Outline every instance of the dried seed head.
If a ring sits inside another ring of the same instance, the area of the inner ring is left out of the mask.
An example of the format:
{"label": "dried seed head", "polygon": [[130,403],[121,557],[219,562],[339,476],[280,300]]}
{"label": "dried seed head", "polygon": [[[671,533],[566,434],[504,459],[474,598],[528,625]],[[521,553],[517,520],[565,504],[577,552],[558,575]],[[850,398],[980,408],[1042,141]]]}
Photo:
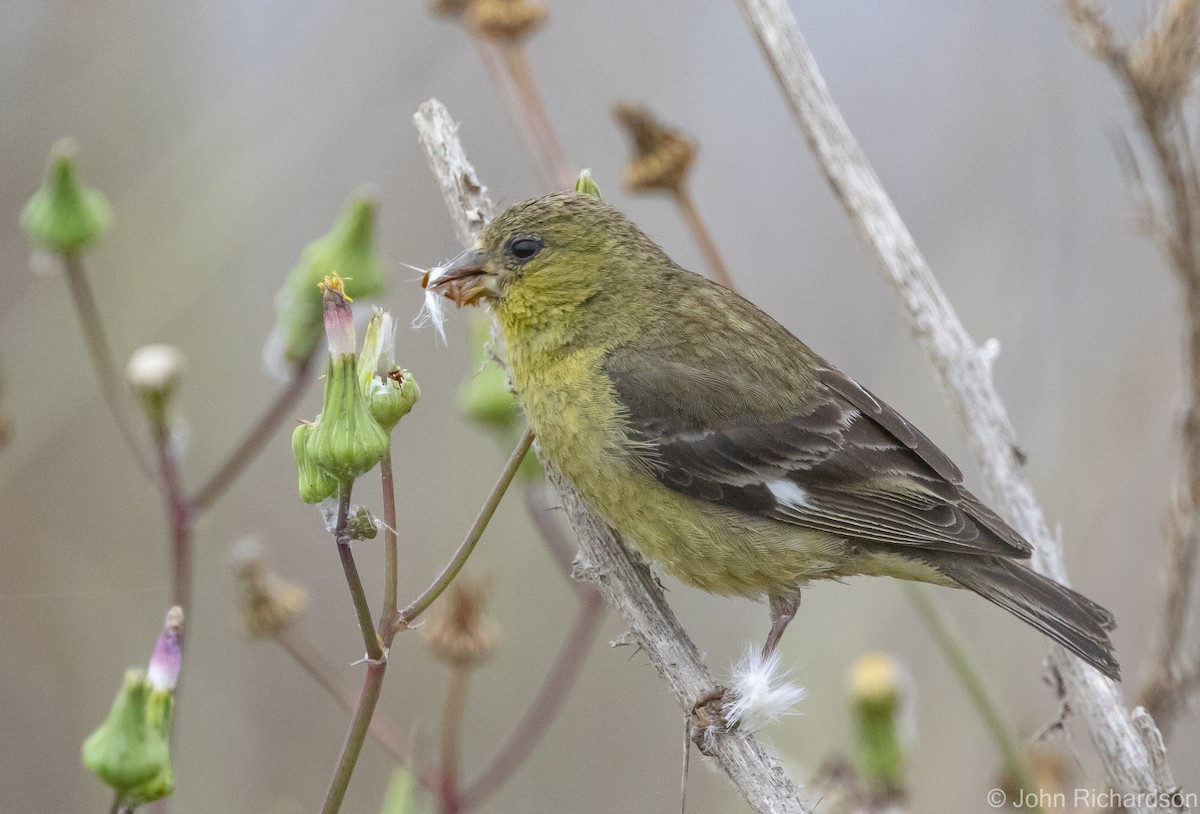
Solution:
{"label": "dried seed head", "polygon": [[548,12],[544,6],[524,0],[472,0],[467,6],[468,23],[483,36],[490,40],[500,43],[513,44],[521,42],[545,23]]}
{"label": "dried seed head", "polygon": [[1200,62],[1200,0],[1172,0],[1161,6],[1157,19],[1131,47],[1129,54],[1129,67],[1143,98],[1161,109],[1180,103],[1192,88]]}
{"label": "dried seed head", "polygon": [[473,0],[431,0],[429,4],[431,13],[435,15],[451,18],[457,18],[463,15],[471,4]]}
{"label": "dried seed head", "polygon": [[307,592],[303,587],[287,581],[270,570],[259,544],[254,539],[245,539],[234,545],[233,554],[238,594],[239,610],[244,634],[250,638],[272,637],[296,620],[308,605],[309,599]]}
{"label": "dried seed head", "polygon": [[632,142],[634,153],[625,169],[623,181],[627,190],[632,193],[653,190],[676,190],[682,187],[694,158],[695,144],[678,132],[663,126],[646,107],[629,104],[616,104],[613,109],[612,114],[617,123],[626,131]]}
{"label": "dried seed head", "polygon": [[500,639],[499,626],[491,616],[485,613],[486,597],[490,580],[460,575],[449,587],[443,600],[434,609],[433,617],[421,630],[435,657],[450,665],[469,668],[483,663],[492,655]]}

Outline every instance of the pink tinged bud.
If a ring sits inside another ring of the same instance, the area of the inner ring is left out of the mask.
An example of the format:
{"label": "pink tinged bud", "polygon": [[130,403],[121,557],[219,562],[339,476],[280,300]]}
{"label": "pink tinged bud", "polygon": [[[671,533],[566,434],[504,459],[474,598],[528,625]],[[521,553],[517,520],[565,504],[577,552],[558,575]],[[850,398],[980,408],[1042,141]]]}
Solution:
{"label": "pink tinged bud", "polygon": [[350,300],[344,293],[343,280],[336,276],[326,277],[321,285],[323,292],[323,315],[330,356],[335,360],[344,355],[354,355],[356,351],[356,339]]}
{"label": "pink tinged bud", "polygon": [[169,692],[173,691],[177,683],[182,661],[182,633],[183,611],[179,606],[173,606],[168,613],[164,628],[158,640],[148,667],[147,680],[154,689]]}

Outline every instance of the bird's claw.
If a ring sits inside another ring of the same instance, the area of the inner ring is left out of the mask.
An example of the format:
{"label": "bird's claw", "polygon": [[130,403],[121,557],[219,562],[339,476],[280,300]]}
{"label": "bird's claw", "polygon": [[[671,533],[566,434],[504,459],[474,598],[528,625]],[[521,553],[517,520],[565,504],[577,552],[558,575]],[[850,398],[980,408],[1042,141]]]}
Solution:
{"label": "bird's claw", "polygon": [[699,695],[691,709],[692,723],[690,730],[692,742],[696,745],[700,752],[708,756],[712,754],[707,736],[711,730],[726,731],[729,727],[724,712],[725,699],[729,688],[719,685]]}

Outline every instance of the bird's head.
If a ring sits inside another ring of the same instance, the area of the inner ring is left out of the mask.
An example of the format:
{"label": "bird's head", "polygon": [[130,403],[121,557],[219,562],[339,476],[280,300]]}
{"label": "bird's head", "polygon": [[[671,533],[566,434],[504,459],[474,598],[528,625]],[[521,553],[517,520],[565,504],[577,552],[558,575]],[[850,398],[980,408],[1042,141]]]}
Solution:
{"label": "bird's head", "polygon": [[578,309],[624,287],[640,269],[672,265],[661,250],[619,211],[594,196],[565,191],[514,204],[493,220],[481,233],[475,245],[426,277],[423,286],[462,305],[489,304],[502,321],[519,320],[524,328],[537,328],[572,317]]}

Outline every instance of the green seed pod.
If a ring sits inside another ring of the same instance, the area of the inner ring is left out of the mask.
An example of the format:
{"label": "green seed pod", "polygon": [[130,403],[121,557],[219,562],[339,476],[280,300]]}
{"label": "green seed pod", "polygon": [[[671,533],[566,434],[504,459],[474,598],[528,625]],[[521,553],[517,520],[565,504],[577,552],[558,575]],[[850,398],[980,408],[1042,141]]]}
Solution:
{"label": "green seed pod", "polygon": [[80,185],[76,173],[74,144],[67,138],[57,143],[51,151],[44,182],[24,207],[21,214],[21,223],[33,245],[64,255],[76,253],[102,235],[108,228],[111,218],[109,206],[98,190]]}
{"label": "green seed pod", "polygon": [[[135,805],[140,805],[164,798],[174,791],[174,779],[172,765],[168,759],[151,778],[132,787],[127,793],[127,800]],[[150,693],[147,703],[147,724],[156,729],[164,742],[169,744],[170,733],[173,720],[173,694],[168,690],[155,690]]]}
{"label": "green seed pod", "polygon": [[315,425],[311,423],[302,423],[294,430],[292,438],[292,450],[298,473],[298,486],[301,499],[307,503],[318,503],[337,494],[338,481],[320,468],[307,451],[307,443]]}

